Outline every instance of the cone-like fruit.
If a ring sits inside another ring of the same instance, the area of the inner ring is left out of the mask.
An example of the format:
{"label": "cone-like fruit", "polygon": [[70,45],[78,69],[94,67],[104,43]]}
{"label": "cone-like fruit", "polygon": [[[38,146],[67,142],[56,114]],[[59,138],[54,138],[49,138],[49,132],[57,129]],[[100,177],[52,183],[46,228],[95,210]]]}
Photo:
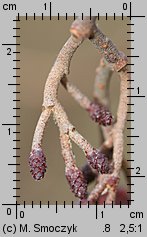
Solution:
{"label": "cone-like fruit", "polygon": [[81,170],[74,166],[72,167],[71,167],[67,169],[66,170],[65,174],[71,189],[71,190],[75,195],[75,196],[80,198],[81,199],[85,198],[87,194],[87,183],[85,179],[84,178],[83,174]]}
{"label": "cone-like fruit", "polygon": [[98,172],[103,173],[101,174],[108,173],[109,171],[109,165],[108,158],[98,149],[94,149],[93,147],[93,150],[89,152],[86,152],[86,157],[88,161],[88,163],[92,168],[97,170]]}
{"label": "cone-like fruit", "polygon": [[30,171],[32,175],[33,178],[38,181],[39,180],[43,178],[46,171],[47,166],[46,163],[46,158],[41,147],[39,147],[34,149],[33,149],[30,154],[29,159]]}
{"label": "cone-like fruit", "polygon": [[107,109],[108,108],[98,103],[92,102],[91,103],[88,109],[87,110],[89,113],[92,120],[100,124],[100,125],[107,126],[111,125],[113,122],[113,117],[109,110]]}

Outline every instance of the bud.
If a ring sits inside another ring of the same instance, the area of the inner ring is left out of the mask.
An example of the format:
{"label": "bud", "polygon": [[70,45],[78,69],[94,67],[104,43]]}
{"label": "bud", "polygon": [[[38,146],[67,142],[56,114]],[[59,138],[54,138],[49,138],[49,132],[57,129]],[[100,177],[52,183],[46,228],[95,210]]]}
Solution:
{"label": "bud", "polygon": [[44,176],[44,175],[46,171],[47,166],[46,163],[46,158],[41,147],[39,147],[34,149],[33,149],[30,154],[29,159],[30,171],[32,175],[32,176],[35,180],[39,180],[45,177]]}
{"label": "bud", "polygon": [[76,195],[75,196],[80,198],[81,199],[85,198],[87,195],[87,183],[85,179],[84,178],[83,174],[81,170],[74,166],[71,167],[66,169],[66,170],[65,174],[69,184],[72,192]]}
{"label": "bud", "polygon": [[113,122],[113,117],[109,110],[108,111],[107,107],[97,103],[93,102],[92,101],[88,109],[87,110],[89,113],[92,120],[99,123],[101,125],[106,126],[110,126]]}
{"label": "bud", "polygon": [[96,149],[93,148],[93,150],[89,152],[86,152],[86,157],[88,161],[88,163],[92,168],[97,170],[98,172],[103,173],[101,174],[108,173],[109,171],[109,164],[108,159],[100,150]]}

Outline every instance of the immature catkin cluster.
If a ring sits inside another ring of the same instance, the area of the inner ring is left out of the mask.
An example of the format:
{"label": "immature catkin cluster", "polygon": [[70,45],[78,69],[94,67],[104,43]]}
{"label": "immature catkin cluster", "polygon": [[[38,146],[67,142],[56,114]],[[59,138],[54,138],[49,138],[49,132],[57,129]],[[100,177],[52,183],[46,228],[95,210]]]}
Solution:
{"label": "immature catkin cluster", "polygon": [[108,173],[109,171],[109,165],[108,158],[98,149],[94,149],[93,147],[93,150],[89,152],[86,153],[86,157],[88,161],[88,163],[92,168],[97,170],[99,172],[103,174],[104,173]]}
{"label": "immature catkin cluster", "polygon": [[93,102],[92,101],[88,109],[87,110],[89,113],[92,120],[99,123],[100,125],[107,126],[111,125],[113,122],[113,117],[111,113],[106,107],[101,104]]}
{"label": "immature catkin cluster", "polygon": [[85,198],[87,194],[87,183],[85,179],[81,170],[74,166],[72,167],[67,169],[65,173],[67,179],[70,186],[71,190],[75,195],[75,196],[80,198],[81,199]]}
{"label": "immature catkin cluster", "polygon": [[46,163],[46,158],[41,147],[40,147],[33,149],[30,154],[29,159],[30,171],[32,175],[33,178],[38,181],[39,180],[41,180],[43,178],[46,171],[47,166]]}

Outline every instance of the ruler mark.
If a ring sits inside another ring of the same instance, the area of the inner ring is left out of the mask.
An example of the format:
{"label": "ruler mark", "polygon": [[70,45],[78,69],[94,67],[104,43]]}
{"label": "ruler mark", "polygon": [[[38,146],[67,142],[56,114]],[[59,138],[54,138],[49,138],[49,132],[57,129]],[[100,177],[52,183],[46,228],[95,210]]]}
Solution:
{"label": "ruler mark", "polygon": [[12,126],[19,126],[21,124],[3,124],[1,125]]}
{"label": "ruler mark", "polygon": [[16,221],[18,217],[18,209],[17,200],[16,202]]}
{"label": "ruler mark", "polygon": [[132,12],[132,3],[130,1],[130,14],[129,18],[130,16],[130,20],[131,22]]}
{"label": "ruler mark", "polygon": [[80,206],[81,209],[81,200],[79,204]]}
{"label": "ruler mark", "polygon": [[122,21],[124,19],[123,16],[124,16],[122,12]]}
{"label": "ruler mark", "polygon": [[20,30],[22,28],[18,27],[15,27],[12,29],[16,30]]}
{"label": "ruler mark", "polygon": [[[17,205],[15,204],[17,203],[8,204],[10,203],[6,203],[1,205],[6,206],[8,205],[9,206],[15,206]],[[20,204],[16,204],[18,205],[20,205]]]}
{"label": "ruler mark", "polygon": [[56,200],[56,214],[57,212],[58,214],[58,210],[57,207],[58,209],[58,204]]}
{"label": "ruler mark", "polygon": [[136,135],[137,136],[133,135],[130,135],[126,137],[138,138],[140,137]]}
{"label": "ruler mark", "polygon": [[13,21],[17,21],[15,22],[20,21],[19,14],[19,12],[16,20],[15,18]]}
{"label": "ruler mark", "polygon": [[52,6],[50,1],[50,19],[51,21],[52,10]]}
{"label": "ruler mark", "polygon": [[106,21],[108,19],[107,12],[106,14]]}
{"label": "ruler mark", "polygon": [[76,16],[74,12],[74,21],[76,18]]}
{"label": "ruler mark", "polygon": [[[140,15],[136,16],[131,16],[131,18],[145,18],[145,16],[140,16],[142,15],[138,16]],[[129,17],[128,15],[127,17]]]}
{"label": "ruler mark", "polygon": [[96,220],[98,217],[98,211],[97,208],[98,210],[97,205],[97,200],[95,204],[96,210]]}
{"label": "ruler mark", "polygon": [[114,206],[114,202],[112,200],[112,209]]}
{"label": "ruler mark", "polygon": [[135,96],[131,95],[126,97],[129,97],[132,98],[130,97],[135,98],[145,98],[145,96]]}
{"label": "ruler mark", "polygon": [[82,21],[83,19],[83,12],[82,14]]}
{"label": "ruler mark", "polygon": [[7,85],[14,86],[12,85],[16,86],[21,84],[19,83],[12,83]]}
{"label": "ruler mark", "polygon": [[136,175],[131,175],[126,177],[137,178],[145,178],[145,176],[141,175],[143,176],[136,176],[138,175],[134,176]]}
{"label": "ruler mark", "polygon": [[99,14],[98,12],[98,21],[100,19]]}
{"label": "ruler mark", "polygon": [[21,44],[18,43],[12,43],[8,44],[10,43],[1,44],[4,46],[17,46]]}
{"label": "ruler mark", "polygon": [[139,58],[139,55],[129,55],[126,57],[131,58]]}
{"label": "ruler mark", "polygon": [[15,164],[16,163],[11,163],[7,165],[11,165],[14,166],[12,165],[16,166],[14,165],[18,166],[21,165],[17,163]]}

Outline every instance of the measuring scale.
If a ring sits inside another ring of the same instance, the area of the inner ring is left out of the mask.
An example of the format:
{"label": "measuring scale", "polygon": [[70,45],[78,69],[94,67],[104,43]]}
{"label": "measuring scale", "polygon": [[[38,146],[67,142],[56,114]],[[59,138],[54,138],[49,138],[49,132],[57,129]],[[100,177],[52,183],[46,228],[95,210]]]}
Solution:
{"label": "measuring scale", "polygon": [[[102,236],[113,235],[122,236],[126,235],[131,236],[145,236],[146,230],[145,220],[146,218],[146,206],[145,201],[147,197],[145,186],[146,182],[146,164],[145,140],[146,122],[146,88],[145,71],[146,33],[144,33],[146,24],[145,11],[146,5],[144,0],[140,4],[136,1],[118,1],[103,1],[99,3],[95,1],[86,2],[52,1],[43,1],[19,2],[21,1],[9,2],[1,1],[0,7],[1,13],[0,17],[1,21],[1,101],[1,147],[2,151],[1,156],[1,230],[1,236],[34,236],[39,233],[44,236],[60,234],[78,236],[93,234],[101,234]],[[126,144],[127,148],[127,154],[131,155],[128,160],[131,164],[131,184],[130,199],[127,205],[100,205],[74,205],[74,202],[68,203],[64,199],[63,204],[56,199],[53,204],[49,199],[46,203],[41,199],[37,204],[34,200],[28,201],[21,196],[21,182],[20,177],[22,170],[21,166],[23,157],[21,157],[21,139],[23,128],[20,112],[23,108],[21,106],[21,100],[23,92],[23,83],[21,79],[23,68],[21,61],[23,57],[21,50],[21,43],[23,43],[23,38],[21,24],[22,21],[29,25],[33,20],[36,27],[39,21],[45,22],[45,20],[54,21],[56,15],[58,21],[63,20],[63,15],[66,22],[76,19],[76,16],[80,16],[88,15],[86,16],[96,15],[99,21],[102,19],[108,22],[111,20],[117,21],[119,15],[123,23],[127,17],[126,25],[127,43],[132,45],[127,47],[128,52],[127,56],[129,62],[131,78],[131,87],[130,112],[126,122],[131,122],[128,127],[128,132],[127,136],[132,140]]]}

